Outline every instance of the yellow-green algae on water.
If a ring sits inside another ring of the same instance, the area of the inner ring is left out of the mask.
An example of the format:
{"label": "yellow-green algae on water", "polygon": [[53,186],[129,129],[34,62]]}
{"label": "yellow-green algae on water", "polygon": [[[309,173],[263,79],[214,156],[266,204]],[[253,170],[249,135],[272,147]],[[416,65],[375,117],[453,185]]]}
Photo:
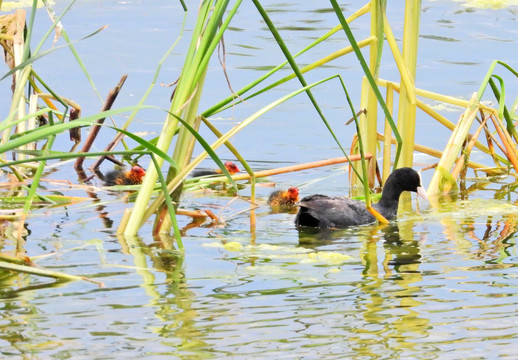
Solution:
{"label": "yellow-green algae on water", "polygon": [[333,266],[340,265],[352,259],[352,257],[348,255],[331,251],[315,251],[310,249],[295,247],[265,244],[255,245],[243,245],[242,243],[235,241],[223,243],[218,242],[206,243],[202,246],[209,247],[216,247],[224,249],[230,252],[241,252],[262,258],[277,259],[293,259],[300,263],[317,263],[323,265],[329,265]]}
{"label": "yellow-green algae on water", "polygon": [[[1,11],[8,11],[25,8],[29,8],[32,7],[33,1],[31,0],[21,0],[19,1],[0,1]],[[43,1],[39,0],[37,4],[38,8],[43,6]],[[55,1],[48,1],[49,5],[54,5]]]}
{"label": "yellow-green algae on water", "polygon": [[489,8],[498,9],[518,5],[518,0],[456,0],[463,3],[461,4],[467,7],[485,8]]}

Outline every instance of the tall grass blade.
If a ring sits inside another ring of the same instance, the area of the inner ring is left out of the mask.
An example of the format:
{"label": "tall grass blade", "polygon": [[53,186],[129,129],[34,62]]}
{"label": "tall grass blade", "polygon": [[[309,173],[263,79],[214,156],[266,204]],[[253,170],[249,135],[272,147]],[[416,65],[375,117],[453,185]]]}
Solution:
{"label": "tall grass blade", "polygon": [[397,142],[394,164],[394,168],[396,168],[401,154],[402,139],[395,123],[376,84],[367,64],[362,54],[351,30],[346,21],[336,0],[330,0],[334,10],[350,43],[353,48],[356,55],[374,93],[388,120]]}

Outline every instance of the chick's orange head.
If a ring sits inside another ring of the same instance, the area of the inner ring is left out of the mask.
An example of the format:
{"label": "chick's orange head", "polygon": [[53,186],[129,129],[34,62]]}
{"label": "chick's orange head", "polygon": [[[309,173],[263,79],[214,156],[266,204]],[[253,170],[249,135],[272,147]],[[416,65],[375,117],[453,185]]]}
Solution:
{"label": "chick's orange head", "polygon": [[228,161],[224,164],[229,173],[232,175],[238,172],[240,172],[240,170],[233,162],[229,161]]}
{"label": "chick's orange head", "polygon": [[294,200],[294,201],[298,201],[299,193],[299,192],[298,188],[294,187],[289,187],[287,191],[290,198]]}
{"label": "chick's orange head", "polygon": [[142,179],[145,175],[145,170],[141,167],[137,165],[136,165],[132,167],[129,173],[129,177],[130,177],[132,182],[136,184],[138,184],[142,183]]}

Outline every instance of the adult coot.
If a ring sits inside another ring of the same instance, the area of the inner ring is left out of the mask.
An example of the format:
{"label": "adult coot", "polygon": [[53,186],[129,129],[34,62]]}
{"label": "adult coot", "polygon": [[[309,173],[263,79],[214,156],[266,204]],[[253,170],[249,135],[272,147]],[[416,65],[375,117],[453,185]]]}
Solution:
{"label": "adult coot", "polygon": [[[367,224],[375,221],[374,216],[369,213],[364,203],[341,196],[329,196],[317,194],[305,197],[300,201],[299,206],[300,207],[295,219],[296,226],[304,226],[330,228],[342,228],[355,225]],[[383,188],[381,199],[378,203],[372,205],[376,210],[388,220],[393,219],[397,214],[399,198],[403,191],[413,191],[425,199],[427,199],[425,190],[422,186],[419,174],[414,170],[410,168],[401,168],[394,171],[388,178]]]}
{"label": "adult coot", "polygon": [[[192,173],[192,177],[198,177],[205,176],[222,174],[222,170],[218,168],[219,169],[202,169],[194,170]],[[237,165],[230,161],[228,161],[224,163],[225,167],[230,174],[233,175],[238,172],[240,172],[240,170],[237,166]]]}

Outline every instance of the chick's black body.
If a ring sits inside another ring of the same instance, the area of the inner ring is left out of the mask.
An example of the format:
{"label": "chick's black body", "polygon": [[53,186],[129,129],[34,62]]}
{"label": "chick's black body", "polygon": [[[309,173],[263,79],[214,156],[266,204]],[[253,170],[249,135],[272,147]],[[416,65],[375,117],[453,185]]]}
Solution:
{"label": "chick's black body", "polygon": [[[303,198],[299,204],[300,208],[295,220],[296,225],[301,226],[305,226],[329,228],[335,227],[340,228],[371,223],[375,221],[374,215],[373,217],[366,208],[364,203],[341,196],[330,196],[315,194]],[[399,197],[403,191],[413,191],[426,198],[425,190],[421,185],[419,174],[414,170],[410,168],[403,168],[395,170],[389,177],[383,189],[381,200],[372,206],[375,209],[388,220],[395,218],[398,210]]]}
{"label": "chick's black body", "polygon": [[104,182],[106,186],[125,185],[134,185],[141,184],[145,175],[145,170],[141,167],[135,164],[129,171],[125,172],[122,169],[110,171],[104,178]]}
{"label": "chick's black body", "polygon": [[[223,172],[219,169],[196,169],[191,173],[192,177],[199,177],[208,176],[221,175]],[[224,165],[228,172],[232,175],[233,175],[238,172],[240,172],[240,169],[233,162],[229,161],[226,161]]]}

